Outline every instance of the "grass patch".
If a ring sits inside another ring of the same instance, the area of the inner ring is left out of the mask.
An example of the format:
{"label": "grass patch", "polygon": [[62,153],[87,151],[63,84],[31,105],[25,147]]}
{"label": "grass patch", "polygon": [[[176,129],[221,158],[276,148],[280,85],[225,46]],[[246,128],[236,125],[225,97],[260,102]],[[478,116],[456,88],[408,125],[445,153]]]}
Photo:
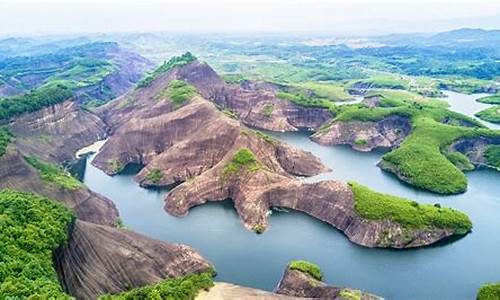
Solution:
{"label": "grass patch", "polygon": [[125,164],[124,164],[120,161],[116,159],[112,159],[114,160],[109,160],[107,164],[109,169],[112,173],[116,174],[120,172],[125,168]]}
{"label": "grass patch", "polygon": [[1,234],[0,245],[0,299],[73,299],[65,294],[60,285],[53,263],[53,251],[68,240],[68,228],[74,220],[74,215],[60,203],[33,194],[4,189],[0,191],[0,230]]}
{"label": "grass patch", "polygon": [[403,226],[408,229],[430,229],[434,228],[447,229],[452,229],[455,234],[465,234],[472,229],[472,224],[468,216],[461,212],[452,209],[439,207],[432,205],[422,204],[402,198],[373,191],[368,188],[354,182],[348,182],[353,192],[355,200],[355,209],[359,216],[366,219],[375,220],[390,220]]}
{"label": "grass patch", "polygon": [[480,98],[475,101],[477,101],[481,103],[491,104],[495,104],[500,105],[500,94],[495,94],[497,95],[488,96]]}
{"label": "grass patch", "polygon": [[498,169],[500,169],[500,145],[490,145],[486,150],[484,154],[484,156],[488,165],[492,166]]}
{"label": "grass patch", "polygon": [[155,79],[156,79],[161,75],[171,70],[176,67],[186,65],[196,60],[197,58],[189,52],[187,52],[180,56],[176,56],[172,57],[169,61],[165,62],[156,69],[137,84],[137,88],[149,87]]}
{"label": "grass patch", "polygon": [[306,273],[310,275],[317,280],[322,281],[323,277],[323,275],[319,266],[310,262],[303,260],[294,260],[296,261],[291,261],[287,267],[291,270],[297,270],[301,272]]}
{"label": "grass patch", "polygon": [[340,291],[339,296],[344,299],[347,300],[360,300],[362,299],[362,295],[361,291],[357,290],[352,290],[344,289]]}
{"label": "grass patch", "polygon": [[458,168],[461,170],[470,171],[474,170],[474,166],[470,161],[467,156],[466,156],[460,152],[456,151],[449,153],[445,153],[446,158]]}
{"label": "grass patch", "polygon": [[409,89],[410,85],[409,86],[410,80],[406,79],[399,76],[383,75],[377,75],[369,78],[355,81],[350,84],[349,88],[356,88],[360,87],[367,88],[379,88],[398,89],[405,90]]}
{"label": "grass patch", "polygon": [[355,140],[355,145],[362,146],[366,145],[367,143],[368,142],[364,139],[359,139]]}
{"label": "grass patch", "polygon": [[496,300],[500,299],[500,283],[492,283],[490,284],[485,284],[480,287],[478,291],[476,299],[479,300]]}
{"label": "grass patch", "polygon": [[492,123],[500,123],[500,105],[496,105],[496,106],[491,107],[476,113],[475,116],[476,116],[481,119]]}
{"label": "grass patch", "polygon": [[208,290],[215,285],[212,278],[216,274],[214,270],[210,270],[204,273],[188,275],[184,277],[178,278],[167,279],[155,284],[143,287],[131,289],[132,290],[115,295],[105,295],[98,298],[101,300],[125,300],[148,299],[161,299],[184,300],[194,300],[201,290]]}
{"label": "grass patch", "polygon": [[343,85],[343,84],[335,82],[324,83],[320,82],[308,82],[301,84],[297,85],[298,87],[306,89],[314,93],[317,97],[322,98],[328,99],[332,101],[348,101],[353,99],[353,97],[347,93]]}
{"label": "grass patch", "polygon": [[240,148],[233,156],[233,157],[225,166],[222,173],[222,178],[227,178],[233,176],[242,172],[248,172],[252,173],[262,168],[262,164],[258,161],[254,154],[250,149],[246,148]]}
{"label": "grass patch", "polygon": [[81,185],[79,181],[66,172],[60,167],[56,165],[48,163],[43,162],[35,158],[36,157],[29,156],[24,158],[28,163],[39,171],[39,176],[42,180],[56,185],[61,188],[65,190],[72,191],[77,190]]}
{"label": "grass patch", "polygon": [[13,136],[13,135],[7,127],[0,127],[0,157],[2,157],[6,152],[7,147],[9,144]]}
{"label": "grass patch", "polygon": [[148,173],[145,178],[147,180],[154,183],[157,183],[162,179],[163,175],[162,171],[159,169],[154,169],[149,172]]}
{"label": "grass patch", "polygon": [[270,144],[274,146],[276,145],[276,141],[270,136],[258,130],[254,130],[255,134],[258,136],[263,139]]}
{"label": "grass patch", "polygon": [[269,117],[271,116],[274,109],[274,105],[270,103],[267,104],[266,103],[261,112],[261,114],[267,117]]}
{"label": "grass patch", "polygon": [[190,99],[197,93],[197,89],[193,86],[189,84],[182,80],[171,80],[167,88],[160,92],[156,98],[159,99],[166,97],[173,103],[176,108],[178,108],[183,105],[186,101]]}

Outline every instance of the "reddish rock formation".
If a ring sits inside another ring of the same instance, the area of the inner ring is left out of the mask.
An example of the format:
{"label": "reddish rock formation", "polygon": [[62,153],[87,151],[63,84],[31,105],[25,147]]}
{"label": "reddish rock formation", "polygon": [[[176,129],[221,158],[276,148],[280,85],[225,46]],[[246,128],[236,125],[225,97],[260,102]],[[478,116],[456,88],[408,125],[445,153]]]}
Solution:
{"label": "reddish rock formation", "polygon": [[56,267],[64,290],[78,299],[95,299],[101,295],[109,293],[114,294],[134,288],[156,283],[166,278],[183,276],[194,273],[203,273],[213,266],[190,247],[183,245],[167,243],[151,239],[128,230],[98,225],[77,220],[70,232],[70,238],[67,244],[57,250],[55,255]]}
{"label": "reddish rock formation", "polygon": [[7,188],[16,190],[33,192],[62,202],[69,208],[73,210],[78,218],[86,221],[104,225],[115,226],[118,219],[118,212],[113,202],[103,196],[93,192],[83,186],[73,191],[66,190],[56,185],[42,180],[39,176],[39,171],[26,162],[19,151],[12,145],[10,145],[5,155],[0,158],[0,189]]}
{"label": "reddish rock formation", "polygon": [[16,119],[11,126],[12,130],[16,137],[15,143],[19,150],[25,155],[32,155],[47,161],[60,164],[75,159],[75,154],[77,150],[93,143],[98,140],[103,139],[106,135],[106,126],[98,116],[80,109],[75,102],[69,100],[62,103],[51,106],[32,113],[24,114]]}
{"label": "reddish rock formation", "polygon": [[334,122],[327,127],[316,132],[311,138],[315,142],[325,145],[333,145],[346,144],[350,145],[355,149],[359,151],[370,151],[376,148],[393,148],[399,145],[409,133],[411,130],[411,125],[408,118],[395,115],[384,118],[377,122],[352,120],[348,122],[338,121]]}
{"label": "reddish rock formation", "polygon": [[383,298],[354,289],[330,286],[308,274],[308,273],[293,269],[287,268],[284,273],[280,281],[276,290],[276,293],[297,297],[305,297],[309,299],[319,299],[342,300],[356,299],[363,300],[380,300]]}

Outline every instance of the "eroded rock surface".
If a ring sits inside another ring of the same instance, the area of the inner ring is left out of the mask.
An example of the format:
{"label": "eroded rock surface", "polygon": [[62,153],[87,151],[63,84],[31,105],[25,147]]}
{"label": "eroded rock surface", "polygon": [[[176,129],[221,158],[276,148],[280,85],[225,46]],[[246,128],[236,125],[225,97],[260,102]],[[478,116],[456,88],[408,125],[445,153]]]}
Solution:
{"label": "eroded rock surface", "polygon": [[346,144],[350,145],[355,149],[359,151],[370,151],[376,148],[393,148],[399,145],[409,133],[411,130],[410,118],[394,115],[385,118],[377,122],[352,120],[348,122],[338,121],[334,122],[327,127],[315,133],[311,138],[315,142],[325,145],[333,145]]}
{"label": "eroded rock surface", "polygon": [[77,150],[106,137],[106,126],[99,117],[80,108],[76,102],[69,100],[62,103],[51,106],[32,113],[24,114],[16,119],[11,127],[16,137],[15,143],[19,150],[25,155],[35,156],[43,160],[59,164],[73,160]]}
{"label": "eroded rock surface", "polygon": [[500,138],[496,137],[497,138],[479,137],[474,138],[466,138],[460,139],[451,144],[448,148],[449,151],[456,151],[460,152],[468,157],[469,161],[476,167],[491,167],[486,160],[484,155],[489,146],[494,145],[500,145]]}
{"label": "eroded rock surface", "polygon": [[64,189],[52,183],[42,180],[39,175],[39,171],[27,163],[20,152],[12,144],[5,155],[0,158],[0,189],[7,188],[22,191],[27,191],[39,194],[49,198],[61,201],[69,208],[73,210],[78,218],[90,222],[106,225],[115,226],[118,219],[118,212],[113,202],[103,196],[93,192],[83,186],[73,191]]}
{"label": "eroded rock surface", "polygon": [[320,299],[343,300],[355,299],[364,300],[381,300],[383,298],[354,289],[331,286],[315,278],[309,274],[298,270],[287,268],[284,273],[280,281],[276,290],[276,293],[290,296],[307,298],[312,299]]}
{"label": "eroded rock surface", "polygon": [[166,278],[183,276],[195,273],[202,273],[210,269],[212,265],[190,247],[178,244],[171,244],[151,239],[128,230],[99,225],[77,220],[70,232],[69,242],[55,253],[56,266],[62,285],[67,292],[79,299],[95,299],[101,295],[109,293],[114,294],[134,288],[156,283]]}

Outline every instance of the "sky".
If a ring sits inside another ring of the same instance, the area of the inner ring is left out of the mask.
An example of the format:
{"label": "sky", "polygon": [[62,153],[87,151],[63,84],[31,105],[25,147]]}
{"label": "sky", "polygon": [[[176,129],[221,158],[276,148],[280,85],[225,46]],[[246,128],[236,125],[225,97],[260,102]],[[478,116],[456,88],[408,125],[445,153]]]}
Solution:
{"label": "sky", "polygon": [[398,0],[373,1],[365,0],[182,0],[89,0],[0,0],[0,35],[28,35],[117,32],[196,32],[234,33],[291,32],[306,33],[313,32],[340,35],[379,35],[391,33],[426,32],[438,32],[463,27],[494,29],[500,29],[500,0]]}

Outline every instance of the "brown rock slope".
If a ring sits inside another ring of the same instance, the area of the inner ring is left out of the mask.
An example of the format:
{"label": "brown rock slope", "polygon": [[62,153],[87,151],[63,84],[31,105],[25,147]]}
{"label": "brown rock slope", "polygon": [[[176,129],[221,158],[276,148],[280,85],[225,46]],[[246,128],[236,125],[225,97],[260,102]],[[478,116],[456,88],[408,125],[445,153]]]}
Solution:
{"label": "brown rock slope", "polygon": [[59,164],[73,160],[77,150],[93,143],[98,140],[105,138],[106,134],[106,126],[99,117],[83,110],[74,102],[68,99],[68,101],[45,108],[36,112],[25,114],[17,118],[11,126],[12,130],[16,137],[16,145],[23,154],[35,156],[43,160]]}
{"label": "brown rock slope", "polygon": [[316,132],[311,138],[315,142],[325,145],[334,145],[345,144],[350,145],[355,149],[359,151],[370,151],[376,148],[393,148],[399,145],[411,131],[411,126],[409,118],[394,115],[385,118],[377,122],[365,121],[359,121],[355,120],[347,122],[339,121],[335,121],[327,127]]}
{"label": "brown rock slope", "polygon": [[311,299],[320,299],[343,300],[355,299],[364,300],[379,300],[383,298],[354,289],[330,286],[306,272],[301,270],[294,269],[287,267],[280,281],[276,290],[276,293],[297,297],[303,297]]}
{"label": "brown rock slope", "polygon": [[[328,109],[298,106],[288,101],[279,99],[276,95],[278,89],[276,85],[265,83],[256,83],[246,81],[239,85],[225,83],[209,65],[198,61],[195,61],[187,65],[175,68],[169,72],[162,75],[147,89],[139,89],[121,98],[126,99],[121,103],[115,102],[102,111],[105,122],[116,124],[116,122],[109,122],[109,118],[120,119],[128,111],[122,109],[125,105],[130,109],[137,105],[138,99],[153,98],[160,92],[166,82],[175,79],[183,80],[196,87],[203,97],[232,112],[245,124],[253,127],[276,131],[295,131],[301,128],[316,129],[333,117]],[[148,114],[161,114],[161,110],[151,110]],[[118,113],[116,108],[122,112]]]}
{"label": "brown rock slope", "polygon": [[101,295],[109,293],[114,294],[128,290],[132,288],[153,284],[166,278],[183,276],[194,273],[202,273],[208,270],[212,265],[191,248],[184,245],[170,244],[154,240],[128,230],[99,225],[77,220],[72,229],[68,243],[56,252],[55,258],[57,271],[64,289],[72,295],[79,299],[95,299]]}
{"label": "brown rock slope", "polygon": [[21,153],[12,145],[10,145],[6,154],[0,158],[0,189],[7,188],[22,191],[28,191],[36,193],[52,199],[58,200],[62,202],[76,213],[77,217],[83,220],[94,223],[113,226],[117,223],[118,217],[118,212],[114,204],[108,199],[103,196],[93,192],[88,189],[83,185],[75,190],[67,190],[55,184],[45,181],[40,178],[40,172],[25,161]]}

